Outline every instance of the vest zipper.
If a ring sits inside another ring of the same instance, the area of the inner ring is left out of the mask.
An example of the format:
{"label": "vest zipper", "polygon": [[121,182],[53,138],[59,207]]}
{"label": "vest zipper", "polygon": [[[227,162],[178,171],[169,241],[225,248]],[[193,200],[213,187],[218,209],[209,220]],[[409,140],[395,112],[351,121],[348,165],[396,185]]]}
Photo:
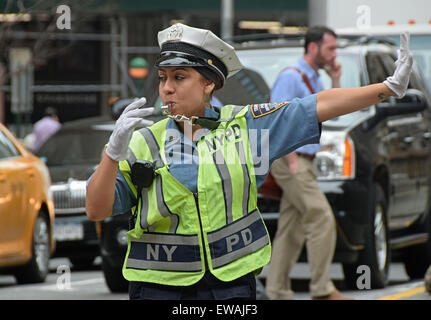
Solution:
{"label": "vest zipper", "polygon": [[206,246],[205,241],[203,229],[203,226],[200,211],[198,201],[198,195],[197,193],[193,193],[193,197],[194,195],[197,210],[199,223],[203,246],[204,259],[205,265],[205,270],[203,271],[209,270],[209,268],[207,260]]}

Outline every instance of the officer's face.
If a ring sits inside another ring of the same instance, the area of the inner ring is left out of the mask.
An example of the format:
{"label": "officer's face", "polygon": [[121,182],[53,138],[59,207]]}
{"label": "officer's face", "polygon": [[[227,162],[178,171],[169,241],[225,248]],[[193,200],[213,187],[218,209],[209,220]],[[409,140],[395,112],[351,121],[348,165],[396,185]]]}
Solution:
{"label": "officer's face", "polygon": [[214,88],[214,83],[204,78],[201,74],[191,67],[166,67],[158,69],[159,81],[159,93],[163,104],[168,105],[170,114],[183,114],[187,116],[195,115],[198,116],[202,116],[204,112],[205,101],[207,101],[210,94]]}
{"label": "officer's face", "polygon": [[317,47],[316,55],[314,61],[316,65],[320,68],[322,68],[326,65],[332,65],[335,61],[337,54],[336,55],[337,42],[336,38],[334,36],[325,33],[322,40],[321,44]]}

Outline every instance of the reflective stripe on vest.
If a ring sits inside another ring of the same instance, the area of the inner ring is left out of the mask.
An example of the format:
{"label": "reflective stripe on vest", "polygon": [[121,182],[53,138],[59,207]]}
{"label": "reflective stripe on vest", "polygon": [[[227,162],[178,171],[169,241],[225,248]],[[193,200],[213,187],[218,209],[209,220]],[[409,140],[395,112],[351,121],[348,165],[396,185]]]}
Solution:
{"label": "reflective stripe on vest", "polygon": [[[215,151],[213,154],[214,163],[221,178],[225,204],[226,216],[226,222],[229,223],[233,222],[232,205],[233,197],[232,184],[228,167],[223,156],[222,150]],[[250,180],[248,169],[246,163],[244,152],[243,143],[241,142],[236,142],[235,145],[240,161],[244,179],[244,188],[242,204],[243,216],[247,215],[248,211],[247,209],[248,207],[249,196]]]}
{"label": "reflective stripe on vest", "polygon": [[156,187],[157,203],[157,207],[159,211],[163,217],[170,217],[171,221],[169,231],[169,233],[176,233],[176,231],[178,224],[178,216],[172,213],[166,204],[164,199],[163,192],[162,179],[160,175],[157,175],[155,179]]}
{"label": "reflective stripe on vest", "polygon": [[144,129],[139,130],[139,132],[144,138],[147,144],[153,159],[156,163],[156,168],[161,167],[165,164],[164,163],[160,155],[160,149],[158,144],[153,134],[150,129],[146,128],[142,128]]}
{"label": "reflective stripe on vest", "polygon": [[232,184],[229,173],[228,168],[223,157],[223,151],[219,150],[213,153],[214,162],[221,179],[224,197],[225,206],[226,214],[226,223],[228,224],[233,221],[232,206],[233,197]]}
{"label": "reflective stripe on vest", "polygon": [[[165,200],[163,196],[163,189],[162,178],[158,175],[155,179],[156,188],[157,208],[162,216],[166,218],[167,217],[171,217],[171,223],[169,229],[169,233],[174,233],[177,231],[178,223],[179,223],[177,215],[171,212],[166,204]],[[140,224],[142,229],[148,229],[148,231],[153,231],[154,225],[148,225],[148,192],[146,189],[142,189],[141,196],[141,205]]]}
{"label": "reflective stripe on vest", "polygon": [[[162,180],[160,175],[157,175],[155,179],[155,186],[156,194],[157,208],[163,217],[170,217],[171,221],[169,231],[169,233],[175,233],[178,226],[179,221],[179,217],[175,214],[172,213],[166,204],[164,199],[163,192]],[[148,229],[148,231],[153,231],[156,225],[149,225],[148,220],[148,212],[149,208],[148,197],[148,192],[146,189],[142,189],[141,194],[141,202],[140,221],[140,225],[142,229]]]}
{"label": "reflective stripe on vest", "polygon": [[[157,175],[155,179],[157,203],[157,207],[162,216],[171,218],[171,222],[169,230],[169,233],[175,233],[179,222],[178,220],[178,216],[172,213],[169,209],[164,200],[163,193],[162,181],[161,176]],[[150,151],[153,160],[156,164],[156,168],[165,165],[160,155],[160,149],[158,144],[152,132],[148,128],[144,128],[138,131],[144,138]],[[147,220],[148,216],[148,193],[146,189],[143,189],[141,193],[141,207],[140,222],[141,228],[150,230],[152,232],[156,225],[149,225]]]}
{"label": "reflective stripe on vest", "polygon": [[127,268],[138,269],[149,269],[171,271],[187,271],[194,272],[202,270],[202,263],[200,257],[200,252],[198,236],[190,235],[190,236],[170,234],[150,233],[145,233],[139,238],[130,237],[130,252],[127,261]]}
{"label": "reflective stripe on vest", "polygon": [[137,160],[133,152],[130,148],[130,146],[127,151],[127,159],[126,159],[130,168],[132,168],[132,166],[136,161]]}
{"label": "reflective stripe on vest", "polygon": [[266,229],[260,216],[259,212],[256,210],[248,215],[218,230],[208,233],[207,236],[209,243],[213,268],[217,268],[225,265],[250,253],[254,252],[268,244],[269,242],[267,235]]}
{"label": "reflective stripe on vest", "polygon": [[140,225],[142,229],[146,229],[149,228],[148,219],[148,211],[149,207],[148,198],[148,193],[146,189],[142,189],[141,194],[141,202],[140,221]]}
{"label": "reflective stripe on vest", "polygon": [[243,216],[247,215],[248,213],[248,205],[250,193],[250,178],[248,168],[246,162],[244,151],[243,143],[238,141],[235,145],[239,156],[244,178],[244,187],[242,207],[243,209]]}

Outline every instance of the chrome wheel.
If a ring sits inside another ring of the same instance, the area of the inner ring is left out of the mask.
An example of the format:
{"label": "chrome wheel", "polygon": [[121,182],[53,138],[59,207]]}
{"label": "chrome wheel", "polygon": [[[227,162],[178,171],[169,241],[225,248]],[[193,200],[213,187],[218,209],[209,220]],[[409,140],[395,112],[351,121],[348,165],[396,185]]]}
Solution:
{"label": "chrome wheel", "polygon": [[34,235],[33,239],[34,243],[34,249],[35,261],[38,268],[40,272],[44,274],[48,272],[48,267],[50,254],[49,231],[48,225],[46,220],[43,216],[39,216],[36,221],[34,229]]}
{"label": "chrome wheel", "polygon": [[353,263],[344,263],[343,267],[346,283],[350,288],[358,289],[358,267],[363,265],[370,267],[370,289],[384,288],[388,282],[388,277],[391,260],[391,252],[389,244],[389,239],[387,223],[387,202],[382,187],[378,184],[374,184],[371,189],[372,199],[373,203],[370,207],[369,216],[366,227],[364,248],[360,252],[358,259]]}
{"label": "chrome wheel", "polygon": [[378,267],[381,271],[385,269],[387,261],[387,248],[386,229],[386,225],[384,221],[384,216],[383,209],[381,205],[377,205],[375,214],[374,225],[374,234],[375,246],[377,262]]}

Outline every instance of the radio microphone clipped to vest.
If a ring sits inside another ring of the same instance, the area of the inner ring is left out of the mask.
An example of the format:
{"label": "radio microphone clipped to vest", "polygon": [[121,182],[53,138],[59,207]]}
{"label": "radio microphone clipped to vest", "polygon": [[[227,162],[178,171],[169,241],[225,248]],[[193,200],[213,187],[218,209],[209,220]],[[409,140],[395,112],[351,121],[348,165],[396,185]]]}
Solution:
{"label": "radio microphone clipped to vest", "polygon": [[139,190],[150,187],[154,179],[155,175],[155,163],[145,160],[139,159],[132,165],[131,172],[131,180],[133,184],[138,186]]}

